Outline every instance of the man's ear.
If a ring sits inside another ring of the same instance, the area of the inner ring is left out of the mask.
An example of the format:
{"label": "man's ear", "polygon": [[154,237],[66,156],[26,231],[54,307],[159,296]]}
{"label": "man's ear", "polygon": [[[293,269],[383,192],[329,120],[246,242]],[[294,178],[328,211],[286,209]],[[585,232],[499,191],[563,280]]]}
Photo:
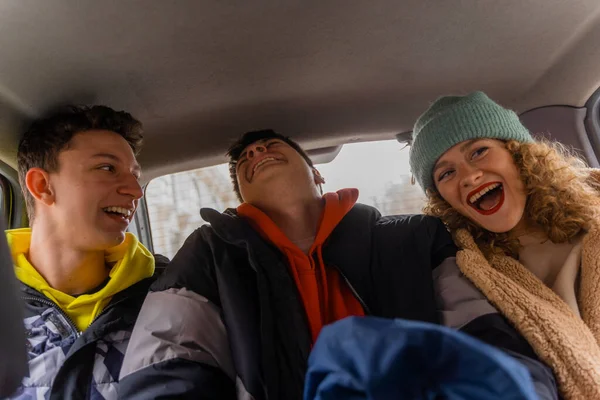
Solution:
{"label": "man's ear", "polygon": [[35,199],[42,202],[47,205],[53,204],[55,200],[55,195],[50,185],[49,176],[48,172],[41,168],[36,167],[29,170],[26,175],[25,182],[28,190]]}
{"label": "man's ear", "polygon": [[313,168],[313,172],[315,184],[320,185],[325,183],[325,181],[324,177],[322,177],[319,171],[315,168]]}

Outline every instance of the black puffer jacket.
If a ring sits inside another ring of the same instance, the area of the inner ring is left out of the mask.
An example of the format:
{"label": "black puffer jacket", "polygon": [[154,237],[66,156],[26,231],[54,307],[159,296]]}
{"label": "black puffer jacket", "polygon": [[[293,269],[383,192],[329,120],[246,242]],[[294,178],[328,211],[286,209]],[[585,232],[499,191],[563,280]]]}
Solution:
{"label": "black puffer jacket", "polygon": [[[202,217],[212,225],[203,226],[192,234],[172,261],[167,271],[152,287],[138,319],[121,373],[120,398],[136,399],[159,398],[220,399],[302,399],[305,370],[311,344],[305,312],[293,279],[288,271],[285,256],[259,236],[248,223],[231,212],[221,213],[203,208]],[[457,250],[440,220],[424,216],[382,217],[374,208],[356,204],[334,230],[323,246],[323,258],[327,267],[337,269],[362,303],[368,315],[439,323],[446,319],[444,307],[453,299],[444,301],[436,297],[432,272],[441,266],[445,272],[437,274],[440,281],[455,282],[454,256]],[[488,342],[497,342],[517,355],[530,352],[530,348],[485,301],[477,297],[480,306],[477,313],[452,310],[454,321],[461,320],[461,329],[475,322],[473,332]],[[543,387],[553,387],[553,382],[545,367],[532,359],[532,369],[540,372]],[[461,289],[459,303],[464,304],[465,291]],[[473,300],[473,295],[468,288],[467,300]],[[455,318],[457,311],[463,318]]]}

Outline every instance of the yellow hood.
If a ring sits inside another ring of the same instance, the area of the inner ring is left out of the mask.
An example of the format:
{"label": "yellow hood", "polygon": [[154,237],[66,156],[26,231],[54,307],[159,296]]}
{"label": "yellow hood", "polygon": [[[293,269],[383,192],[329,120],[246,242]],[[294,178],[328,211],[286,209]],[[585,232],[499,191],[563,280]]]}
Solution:
{"label": "yellow hood", "polygon": [[138,240],[133,234],[127,233],[124,242],[106,251],[106,264],[114,264],[109,273],[110,280],[102,289],[95,293],[82,295],[74,297],[52,288],[30,263],[27,259],[31,238],[31,228],[10,230],[6,232],[15,267],[15,274],[20,281],[38,291],[57,304],[73,321],[79,330],[83,332],[110,301],[113,296],[145,278],[151,277],[154,272],[154,257]]}

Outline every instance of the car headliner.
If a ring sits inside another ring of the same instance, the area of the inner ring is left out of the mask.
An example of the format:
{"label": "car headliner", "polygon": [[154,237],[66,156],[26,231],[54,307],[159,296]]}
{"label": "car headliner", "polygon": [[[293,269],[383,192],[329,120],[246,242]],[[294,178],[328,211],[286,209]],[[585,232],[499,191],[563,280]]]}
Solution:
{"label": "car headliner", "polygon": [[371,2],[339,0],[312,2],[295,1],[279,2],[167,1],[154,0],[66,1],[4,0],[0,5],[0,159],[14,167],[17,137],[29,120],[62,103],[101,103],[131,112],[145,124],[146,146],[140,158],[147,180],[153,176],[222,162],[225,149],[242,132],[270,127],[293,137],[310,150],[355,141],[393,138],[396,133],[410,131],[416,117],[440,94],[463,94],[479,89],[519,112],[554,103],[581,107],[600,84],[600,3],[596,0],[565,1],[561,0],[449,1],[416,0]]}

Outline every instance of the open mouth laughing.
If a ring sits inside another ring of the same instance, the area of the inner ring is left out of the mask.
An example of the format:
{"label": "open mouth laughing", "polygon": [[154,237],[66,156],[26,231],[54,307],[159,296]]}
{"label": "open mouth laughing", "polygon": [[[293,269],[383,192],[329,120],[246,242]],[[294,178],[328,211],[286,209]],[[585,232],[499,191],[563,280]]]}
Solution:
{"label": "open mouth laughing", "polygon": [[278,162],[282,161],[278,158],[271,156],[266,156],[255,163],[251,166],[252,168],[250,172],[250,175],[248,180],[251,181],[259,168],[268,163],[277,162]]}
{"label": "open mouth laughing", "polygon": [[480,186],[468,194],[467,201],[470,206],[479,213],[483,215],[491,215],[498,211],[502,206],[504,202],[505,196],[502,183],[498,182],[491,182]]}
{"label": "open mouth laughing", "polygon": [[128,223],[130,222],[134,212],[133,208],[117,206],[110,206],[102,209],[104,212],[113,218]]}

